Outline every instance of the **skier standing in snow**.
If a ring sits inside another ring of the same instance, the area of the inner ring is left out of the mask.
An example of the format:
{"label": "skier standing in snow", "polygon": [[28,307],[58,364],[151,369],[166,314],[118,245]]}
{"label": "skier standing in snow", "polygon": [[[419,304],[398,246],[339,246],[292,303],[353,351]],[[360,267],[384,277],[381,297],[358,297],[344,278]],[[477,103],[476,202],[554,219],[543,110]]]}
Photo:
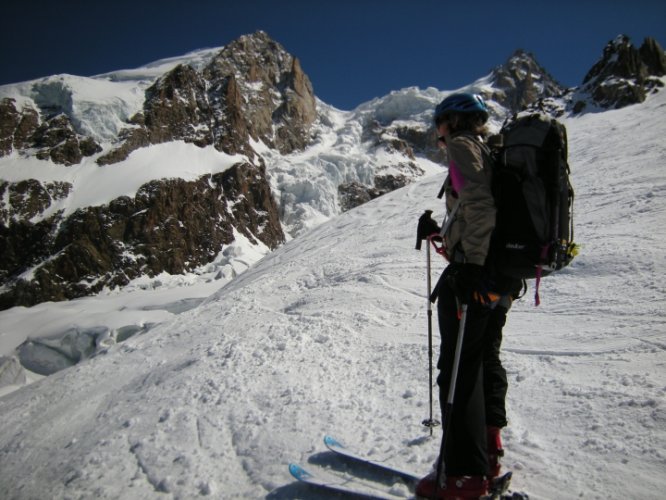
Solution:
{"label": "skier standing in snow", "polygon": [[[462,93],[450,95],[437,106],[434,117],[440,144],[448,149],[449,173],[443,188],[448,214],[452,221],[444,235],[444,248],[450,262],[436,286],[440,333],[442,337],[438,381],[443,416],[448,397],[459,327],[461,305],[466,304],[465,324],[453,405],[445,425],[445,442],[435,470],[419,482],[416,492],[419,496],[442,499],[478,498],[489,491],[489,479],[499,475],[499,458],[502,448],[499,430],[507,424],[504,403],[507,387],[506,373],[499,358],[502,331],[512,295],[520,290],[520,283],[502,276],[501,269],[494,269],[490,257],[491,237],[495,224],[496,209],[491,189],[491,162],[488,149],[482,141],[486,133],[485,124],[489,116],[487,107],[480,96]],[[440,232],[433,220],[433,232]]]}

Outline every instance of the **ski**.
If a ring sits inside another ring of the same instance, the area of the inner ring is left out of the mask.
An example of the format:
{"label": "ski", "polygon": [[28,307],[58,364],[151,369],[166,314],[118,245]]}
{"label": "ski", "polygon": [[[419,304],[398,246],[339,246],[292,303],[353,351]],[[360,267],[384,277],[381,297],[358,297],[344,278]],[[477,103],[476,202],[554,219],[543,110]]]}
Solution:
{"label": "ski", "polygon": [[344,446],[341,442],[326,434],[324,438],[324,443],[327,448],[338,455],[346,458],[380,470],[387,474],[398,476],[406,482],[414,485],[419,481],[421,476],[408,471],[406,471],[383,462],[370,459],[359,454]]}
{"label": "ski", "polygon": [[[411,495],[411,499],[422,498],[413,496],[413,491],[421,476],[378,460],[372,460],[349,448],[333,437],[326,435],[323,440],[327,449],[345,460],[363,467],[367,467],[366,472],[350,468],[342,472],[325,469],[318,467],[308,470],[295,463],[289,464],[289,470],[292,476],[299,481],[314,487],[358,498],[393,500],[397,498],[405,498],[405,494]],[[512,475],[510,471],[492,481],[490,492],[478,500],[529,500],[529,495],[522,493],[509,491]],[[376,472],[387,478],[400,478],[399,486],[395,485],[391,486],[377,476]],[[373,471],[371,475],[367,476],[369,470]]]}
{"label": "ski", "polygon": [[[307,470],[295,463],[291,463],[288,468],[292,476],[299,481],[307,484],[312,487],[319,488],[327,491],[352,497],[370,500],[395,500],[399,498],[404,498],[404,494],[393,495],[388,492],[382,492],[379,487],[372,487],[358,480],[352,476],[344,474],[332,474],[316,469],[317,473]],[[511,473],[509,472],[495,480],[492,491],[487,495],[482,496],[479,500],[529,500],[528,494],[508,491],[511,477]],[[413,499],[421,499],[421,497],[409,497]]]}
{"label": "ski", "polygon": [[[325,446],[331,451],[345,458],[377,469],[385,473],[400,477],[408,486],[413,487],[418,483],[422,476],[404,470],[383,462],[370,459],[348,448],[339,441],[330,435],[325,435],[324,440]],[[480,500],[529,500],[528,494],[509,491],[512,476],[512,472],[508,472],[494,479],[492,483],[491,491]]]}
{"label": "ski", "polygon": [[326,474],[325,477],[321,475],[317,475],[292,462],[289,466],[289,470],[292,476],[299,481],[314,487],[323,489],[333,493],[341,493],[350,496],[372,500],[396,500],[396,496],[383,493],[379,491],[369,491],[368,487],[349,476]]}

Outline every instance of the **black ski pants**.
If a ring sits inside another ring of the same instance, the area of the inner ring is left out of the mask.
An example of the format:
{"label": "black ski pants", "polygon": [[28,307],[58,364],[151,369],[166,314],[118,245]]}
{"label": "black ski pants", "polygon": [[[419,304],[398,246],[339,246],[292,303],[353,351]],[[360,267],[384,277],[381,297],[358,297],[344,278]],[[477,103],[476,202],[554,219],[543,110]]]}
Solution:
{"label": "black ski pants", "polygon": [[500,355],[503,328],[506,322],[508,307],[504,305],[497,305],[490,313],[486,327],[483,363],[484,400],[486,415],[486,425],[501,428],[506,426],[507,422],[505,402],[508,388],[507,374],[501,362]]}
{"label": "black ski pants", "polygon": [[[447,476],[476,475],[486,475],[488,470],[486,425],[501,427],[506,426],[505,400],[507,385],[506,373],[501,364],[499,353],[507,309],[499,307],[494,309],[475,303],[468,305],[466,323],[456,386],[444,454],[445,472]],[[438,313],[441,341],[441,348],[438,366],[440,373],[437,380],[440,390],[440,404],[444,416],[448,395],[459,327],[458,306],[454,292],[444,278],[439,282]]]}

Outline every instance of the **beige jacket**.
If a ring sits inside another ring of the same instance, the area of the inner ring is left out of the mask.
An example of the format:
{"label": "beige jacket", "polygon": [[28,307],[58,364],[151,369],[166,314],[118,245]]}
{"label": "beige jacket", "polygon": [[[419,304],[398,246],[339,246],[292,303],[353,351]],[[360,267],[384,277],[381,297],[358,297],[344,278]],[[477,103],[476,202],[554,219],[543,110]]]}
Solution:
{"label": "beige jacket", "polygon": [[495,226],[496,211],[491,189],[492,170],[488,160],[484,160],[484,149],[487,154],[486,146],[473,136],[468,134],[460,134],[447,137],[447,146],[448,156],[464,179],[464,183],[460,193],[454,193],[451,170],[445,182],[447,214],[451,211],[458,195],[462,201],[454,219],[445,236],[446,246],[450,253],[461,250],[464,255],[464,262],[484,265],[489,249],[491,235]]}

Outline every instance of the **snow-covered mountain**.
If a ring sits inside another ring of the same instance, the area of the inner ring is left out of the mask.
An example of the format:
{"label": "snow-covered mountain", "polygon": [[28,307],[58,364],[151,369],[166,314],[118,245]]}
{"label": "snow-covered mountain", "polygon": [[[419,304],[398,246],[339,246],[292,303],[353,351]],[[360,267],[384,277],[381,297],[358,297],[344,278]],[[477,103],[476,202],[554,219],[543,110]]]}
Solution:
{"label": "snow-covered mountain", "polygon": [[[139,69],[118,71],[90,78],[62,75],[0,87],[0,271],[0,308],[33,305],[46,300],[66,300],[128,285],[135,280],[165,274],[199,273],[227,259],[219,255],[240,236],[268,251],[349,209],[441,168],[442,157],[432,141],[431,110],[447,93],[434,89],[407,88],[371,101],[350,112],[339,111],[318,100],[298,60],[264,32],[256,32],[227,45],[153,63]],[[663,51],[652,39],[637,50],[624,39],[610,43],[586,87],[575,94],[561,87],[529,53],[520,50],[486,76],[464,89],[485,95],[493,111],[493,125],[497,128],[508,114],[532,105],[559,115],[595,98],[622,74],[623,89],[656,88],[666,67]],[[647,93],[635,91],[620,102],[609,101],[613,106],[642,100]]]}
{"label": "snow-covered mountain", "polygon": [[128,284],[134,279],[161,273],[180,274],[214,264],[238,232],[254,244],[273,249],[286,240],[353,205],[402,185],[423,174],[408,146],[400,139],[369,134],[347,114],[318,102],[298,60],[261,31],[225,46],[159,62],[137,70],[116,72],[89,78],[60,75],[0,88],[0,230],[3,235],[0,306],[31,305],[46,300],[69,299]]}
{"label": "snow-covered mountain", "polygon": [[[169,289],[168,283],[73,300],[0,312],[0,324],[25,333],[35,324],[94,325],[107,331],[126,320],[153,322],[157,302],[172,312],[158,326],[115,345],[107,336],[102,350],[93,358],[0,398],[0,493],[3,498],[244,498],[301,499],[332,498],[293,482],[286,469],[289,460],[340,472],[342,464],[323,452],[322,435],[329,432],[371,456],[420,473],[427,473],[438,452],[438,443],[420,423],[428,414],[425,255],[414,250],[415,222],[425,208],[442,217],[441,202],[435,199],[443,171],[349,211],[286,243],[216,292],[216,282]],[[514,487],[528,491],[533,499],[586,498],[659,498],[666,487],[663,471],[666,445],[665,331],[666,203],[664,92],[649,95],[644,103],[600,113],[564,118],[569,134],[572,178],[576,192],[576,240],[583,250],[569,268],[542,281],[542,304],[537,310],[528,298],[515,304],[505,330],[504,359],[509,375],[509,427],[505,430],[506,466],[515,472]],[[387,488],[398,498],[408,492],[399,482]],[[433,272],[440,272],[445,262],[436,260]]]}

